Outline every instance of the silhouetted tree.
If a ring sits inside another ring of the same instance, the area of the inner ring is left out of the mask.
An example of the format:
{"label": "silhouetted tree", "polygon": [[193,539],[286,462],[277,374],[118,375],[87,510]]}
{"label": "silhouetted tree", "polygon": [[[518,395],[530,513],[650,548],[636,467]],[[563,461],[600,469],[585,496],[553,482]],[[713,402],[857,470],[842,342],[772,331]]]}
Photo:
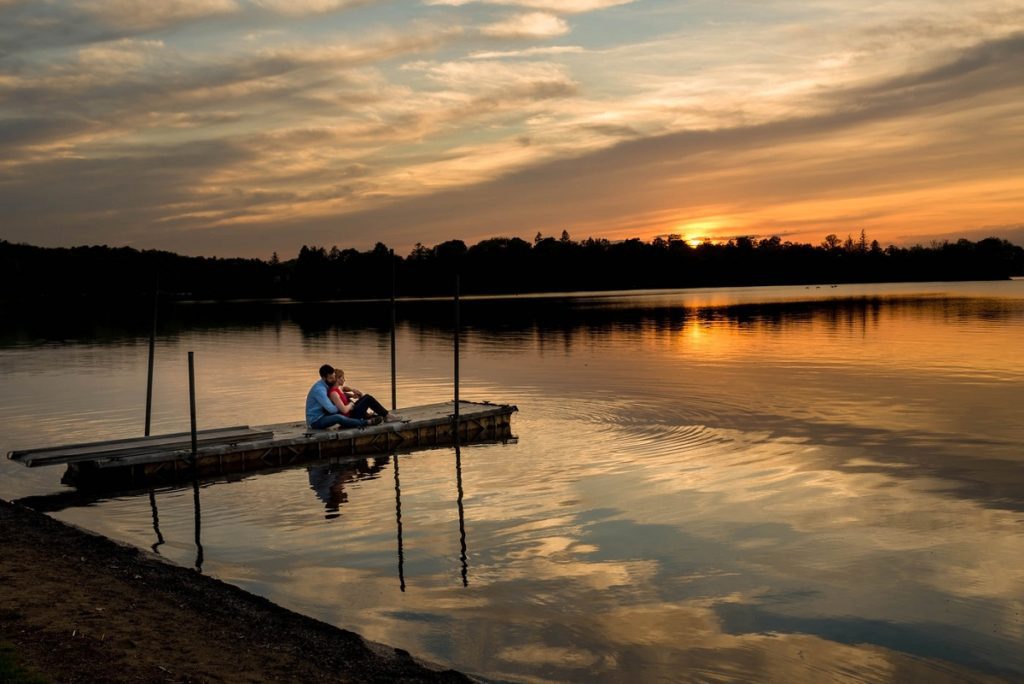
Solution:
{"label": "silhouetted tree", "polygon": [[168,296],[212,298],[293,297],[303,299],[381,297],[394,262],[401,295],[450,294],[452,274],[463,273],[463,290],[468,293],[524,292],[735,285],[987,279],[1024,275],[1024,249],[994,236],[975,243],[965,239],[903,248],[890,245],[884,248],[861,231],[858,243],[849,237],[845,246],[831,233],[817,246],[782,241],[776,235],[758,240],[743,235],[724,244],[704,243],[694,248],[681,239],[656,238],[648,243],[635,238],[616,242],[590,237],[579,242],[540,236],[533,244],[516,237],[489,238],[469,247],[459,239],[428,247],[418,242],[407,258],[393,257],[387,246],[378,242],[371,251],[303,245],[294,259],[283,262],[274,254],[270,260],[186,257],[167,252],[106,247],[43,248],[0,241],[0,301],[52,298],[64,304],[76,296],[119,300],[153,293],[155,273],[160,273],[160,290]]}
{"label": "silhouetted tree", "polygon": [[410,254],[409,259],[422,261],[428,259],[430,255],[431,251],[418,241]]}

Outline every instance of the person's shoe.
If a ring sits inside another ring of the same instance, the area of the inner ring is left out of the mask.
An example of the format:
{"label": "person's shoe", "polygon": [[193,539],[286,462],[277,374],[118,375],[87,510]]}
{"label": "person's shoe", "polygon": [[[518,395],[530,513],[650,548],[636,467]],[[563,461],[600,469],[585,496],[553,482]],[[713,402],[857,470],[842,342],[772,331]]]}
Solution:
{"label": "person's shoe", "polygon": [[375,415],[367,418],[367,425],[376,425],[380,424],[385,420],[381,416]]}
{"label": "person's shoe", "polygon": [[389,412],[385,418],[386,422],[405,422],[405,418],[402,416],[394,412]]}

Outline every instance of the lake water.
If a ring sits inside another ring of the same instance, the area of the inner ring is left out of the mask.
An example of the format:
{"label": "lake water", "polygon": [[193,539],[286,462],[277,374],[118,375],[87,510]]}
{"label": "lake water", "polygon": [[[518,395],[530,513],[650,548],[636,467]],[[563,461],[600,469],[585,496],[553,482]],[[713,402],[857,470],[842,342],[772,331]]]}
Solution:
{"label": "lake water", "polygon": [[[669,291],[463,301],[461,397],[517,404],[511,443],[436,450],[287,470],[190,487],[51,506],[53,516],[147,549],[306,614],[469,673],[496,680],[625,681],[1022,680],[1024,670],[1024,281]],[[195,350],[199,428],[300,420],[305,394],[324,361],[344,367],[349,383],[390,402],[387,304],[180,304],[163,312],[157,344],[153,432],[188,430],[187,351]],[[0,337],[0,448],[9,449],[140,435],[144,418],[149,312],[65,312],[32,320],[6,316]],[[440,402],[452,396],[451,302],[398,305],[398,405]],[[31,469],[3,460],[0,496],[8,499],[64,492],[58,468]]]}

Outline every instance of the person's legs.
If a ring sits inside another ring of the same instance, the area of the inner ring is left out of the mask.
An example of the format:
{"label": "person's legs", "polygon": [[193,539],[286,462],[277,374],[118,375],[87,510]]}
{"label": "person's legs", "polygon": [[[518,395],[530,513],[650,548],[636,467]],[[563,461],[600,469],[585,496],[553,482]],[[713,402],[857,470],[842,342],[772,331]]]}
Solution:
{"label": "person's legs", "polygon": [[315,429],[325,429],[335,425],[345,428],[361,427],[367,425],[368,421],[364,420],[360,417],[347,416],[339,413],[337,414],[328,414],[319,418],[309,426]]}
{"label": "person's legs", "polygon": [[383,417],[387,416],[388,412],[372,395],[364,394],[356,401],[349,413],[352,417],[364,418],[368,410],[373,410],[375,414]]}

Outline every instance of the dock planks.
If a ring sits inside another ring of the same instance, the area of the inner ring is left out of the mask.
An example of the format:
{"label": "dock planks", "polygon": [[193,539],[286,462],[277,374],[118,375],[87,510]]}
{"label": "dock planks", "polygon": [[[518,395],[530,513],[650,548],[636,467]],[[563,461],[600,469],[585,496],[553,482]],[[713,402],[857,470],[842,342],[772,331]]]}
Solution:
{"label": "dock planks", "polygon": [[31,467],[66,464],[68,469],[63,479],[66,483],[78,485],[177,479],[178,474],[203,475],[234,473],[291,465],[334,456],[400,452],[453,444],[456,433],[461,444],[511,439],[511,415],[518,407],[487,402],[460,401],[457,434],[454,415],[454,402],[448,402],[399,409],[406,422],[386,423],[361,428],[317,430],[308,428],[303,421],[251,427],[245,425],[197,432],[197,450],[193,459],[190,432],[9,452],[9,458]]}
{"label": "dock planks", "polygon": [[[30,467],[36,467],[102,459],[119,459],[138,454],[148,454],[187,449],[191,452],[191,432],[170,434],[86,443],[12,451],[7,457]],[[203,446],[226,443],[233,444],[272,436],[274,432],[243,426],[197,431],[197,444]]]}

